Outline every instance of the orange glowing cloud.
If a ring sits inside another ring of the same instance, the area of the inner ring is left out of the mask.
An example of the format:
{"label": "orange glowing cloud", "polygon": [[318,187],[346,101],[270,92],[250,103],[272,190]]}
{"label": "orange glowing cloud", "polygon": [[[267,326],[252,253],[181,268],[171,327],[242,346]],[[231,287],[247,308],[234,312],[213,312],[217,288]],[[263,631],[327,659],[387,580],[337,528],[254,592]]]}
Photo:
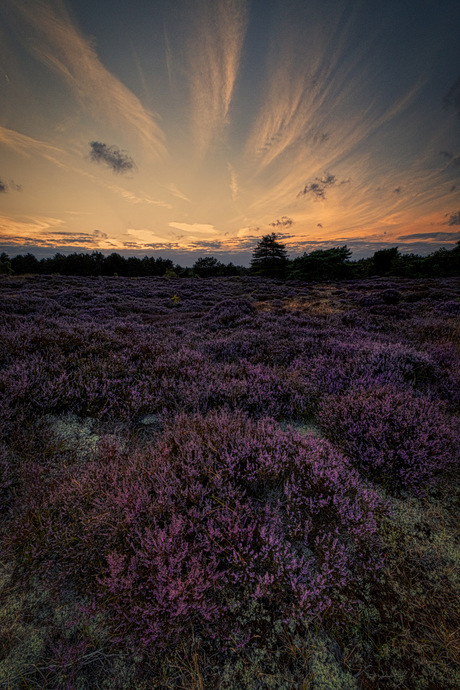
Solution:
{"label": "orange glowing cloud", "polygon": [[164,158],[166,154],[165,136],[157,122],[154,114],[144,107],[138,98],[119,80],[102,65],[91,42],[82,35],[72,21],[61,1],[36,0],[32,5],[24,0],[6,0],[14,11],[18,12],[28,27],[35,35],[35,40],[28,43],[36,57],[61,77],[84,109],[88,109],[97,117],[116,126],[127,127],[135,133],[155,157]]}

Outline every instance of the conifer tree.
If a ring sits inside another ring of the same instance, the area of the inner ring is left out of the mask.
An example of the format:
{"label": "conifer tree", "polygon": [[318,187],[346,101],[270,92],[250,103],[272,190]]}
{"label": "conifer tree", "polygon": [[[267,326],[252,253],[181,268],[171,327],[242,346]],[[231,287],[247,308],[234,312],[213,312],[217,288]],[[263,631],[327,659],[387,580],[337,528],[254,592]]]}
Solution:
{"label": "conifer tree", "polygon": [[263,237],[258,243],[252,254],[251,267],[251,272],[257,275],[268,277],[285,277],[289,261],[285,247],[285,245],[277,241],[278,237],[275,232]]}

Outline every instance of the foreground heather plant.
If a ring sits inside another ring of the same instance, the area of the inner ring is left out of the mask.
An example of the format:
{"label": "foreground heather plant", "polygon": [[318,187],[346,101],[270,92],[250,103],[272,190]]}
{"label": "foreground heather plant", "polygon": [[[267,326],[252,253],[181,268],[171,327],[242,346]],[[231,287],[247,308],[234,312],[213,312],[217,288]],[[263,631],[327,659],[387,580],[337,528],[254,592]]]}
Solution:
{"label": "foreground heather plant", "polygon": [[[460,411],[460,364],[458,344],[459,280],[350,281],[339,286],[276,282],[256,278],[167,281],[160,279],[40,277],[0,281],[0,438],[0,528],[3,547],[0,572],[0,628],[8,630],[0,642],[0,686],[23,687],[283,687],[367,687],[456,690],[455,594],[458,590],[454,522],[457,515],[451,459],[455,459],[456,414]],[[320,410],[328,443],[281,433],[269,415],[286,429],[289,422],[319,421]],[[375,479],[390,490],[393,511],[390,520],[368,484]],[[321,673],[313,649],[327,638],[328,655]],[[400,292],[399,304],[384,304],[387,289]],[[381,549],[385,551],[385,566],[374,581]],[[127,649],[146,651],[142,660],[126,653]],[[62,606],[71,605],[72,613],[62,618]],[[410,497],[396,485],[423,495]],[[339,674],[331,678],[331,657]],[[409,470],[409,483],[398,471]],[[436,479],[436,489],[422,493]]]}
{"label": "foreground heather plant", "polygon": [[356,465],[373,476],[381,479],[390,486],[394,484],[420,492],[425,485],[435,482],[437,473],[448,468],[458,459],[458,420],[447,415],[443,404],[421,397],[417,397],[408,391],[402,392],[391,386],[375,386],[368,389],[356,388],[343,395],[330,395],[323,401],[319,416],[320,422],[328,438],[352,458]]}
{"label": "foreground heather plant", "polygon": [[128,641],[134,648],[161,649],[177,642],[191,627],[204,637],[243,645],[277,620],[305,622],[326,616],[341,620],[350,615],[363,583],[376,575],[381,565],[376,520],[386,509],[376,492],[365,485],[348,463],[328,442],[281,431],[273,420],[250,421],[245,415],[220,412],[205,417],[180,415],[150,452],[130,454],[110,442],[102,443],[96,460],[64,472],[53,482],[43,503],[18,519],[13,543],[22,551],[22,560],[96,598],[98,610],[108,611],[118,641]]}

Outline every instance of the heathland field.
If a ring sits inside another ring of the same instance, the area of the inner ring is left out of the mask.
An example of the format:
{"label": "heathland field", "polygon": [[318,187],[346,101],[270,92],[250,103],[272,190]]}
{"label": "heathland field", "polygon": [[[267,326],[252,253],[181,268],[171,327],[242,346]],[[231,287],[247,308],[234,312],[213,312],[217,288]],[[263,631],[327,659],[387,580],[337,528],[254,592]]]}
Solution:
{"label": "heathland field", "polygon": [[202,279],[36,276],[0,278],[0,687],[74,689],[330,689],[453,690],[460,687],[458,628],[459,595],[458,486],[460,387],[460,279],[379,279],[319,284],[248,277]]}

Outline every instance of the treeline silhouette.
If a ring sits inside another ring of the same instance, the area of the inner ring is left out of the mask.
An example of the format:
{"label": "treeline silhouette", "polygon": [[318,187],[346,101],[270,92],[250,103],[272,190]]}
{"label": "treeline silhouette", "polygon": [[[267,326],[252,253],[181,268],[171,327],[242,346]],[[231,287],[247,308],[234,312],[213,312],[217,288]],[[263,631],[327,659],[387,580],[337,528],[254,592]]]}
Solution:
{"label": "treeline silhouette", "polygon": [[315,250],[291,261],[286,273],[287,277],[316,281],[367,278],[375,276],[379,277],[388,276],[412,278],[437,277],[446,277],[460,275],[460,242],[451,250],[442,248],[424,257],[412,253],[408,254],[402,254],[397,247],[379,250],[371,257],[354,261],[350,260],[351,251],[345,246],[324,250]]}
{"label": "treeline silhouette", "polygon": [[203,278],[224,276],[255,275],[283,279],[293,279],[310,281],[347,280],[383,276],[415,278],[460,276],[460,241],[451,249],[442,248],[424,257],[414,254],[402,254],[396,246],[376,251],[372,257],[351,261],[351,251],[346,245],[309,252],[293,259],[289,259],[284,245],[277,241],[277,236],[273,233],[262,238],[254,249],[250,268],[223,262],[212,256],[202,257],[196,260],[192,267],[183,267],[169,259],[149,257],[124,257],[116,252],[106,256],[99,252],[62,254],[58,253],[51,257],[38,259],[31,253],[17,255],[11,258],[5,253],[0,254],[0,275],[46,274],[56,274],[78,276],[114,276],[137,277],[147,276],[186,277],[198,277]]}

